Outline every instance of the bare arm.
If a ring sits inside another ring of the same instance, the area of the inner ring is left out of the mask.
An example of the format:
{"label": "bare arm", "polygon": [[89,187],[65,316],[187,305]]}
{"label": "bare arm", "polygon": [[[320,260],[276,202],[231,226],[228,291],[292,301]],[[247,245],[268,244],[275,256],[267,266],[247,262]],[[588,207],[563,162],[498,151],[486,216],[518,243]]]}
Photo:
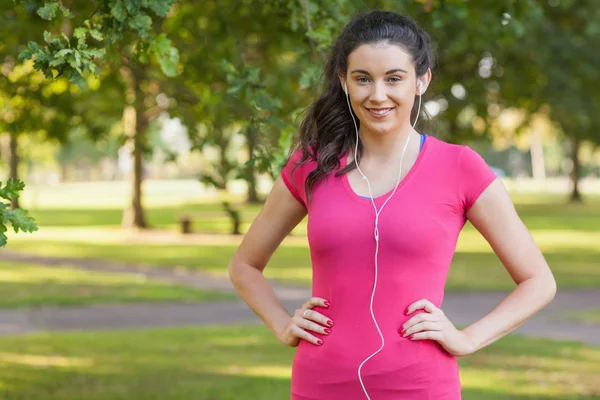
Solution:
{"label": "bare arm", "polygon": [[264,277],[262,272],[273,254],[282,241],[288,234],[306,215],[308,211],[292,196],[280,177],[276,181],[262,209],[256,218],[230,262],[228,268],[229,276],[234,286],[242,298],[278,338],[292,317],[285,309]]}
{"label": "bare arm", "polygon": [[516,329],[534,314],[546,306],[553,298],[556,292],[556,283],[552,273],[541,252],[535,243],[528,230],[519,217],[509,196],[502,182],[497,178],[481,195],[467,213],[467,218],[490,244],[496,254],[507,270],[517,286],[499,305],[483,318],[462,330],[472,340],[475,352]]}

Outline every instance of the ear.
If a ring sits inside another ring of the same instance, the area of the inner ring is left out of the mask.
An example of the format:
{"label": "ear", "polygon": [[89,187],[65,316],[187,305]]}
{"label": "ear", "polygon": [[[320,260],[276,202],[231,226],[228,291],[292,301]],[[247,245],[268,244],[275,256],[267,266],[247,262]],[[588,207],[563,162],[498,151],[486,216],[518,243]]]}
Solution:
{"label": "ear", "polygon": [[421,76],[417,78],[417,86],[416,91],[418,95],[419,93],[419,87],[418,82],[421,82],[421,91],[420,95],[424,94],[426,91],[431,81],[432,74],[430,68],[428,68],[427,72]]}

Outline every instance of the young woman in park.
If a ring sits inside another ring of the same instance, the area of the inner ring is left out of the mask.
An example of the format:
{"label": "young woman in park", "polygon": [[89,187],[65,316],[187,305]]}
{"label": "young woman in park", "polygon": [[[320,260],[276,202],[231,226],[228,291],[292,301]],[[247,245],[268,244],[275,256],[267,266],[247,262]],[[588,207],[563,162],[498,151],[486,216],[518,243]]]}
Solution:
{"label": "young woman in park", "polygon": [[[264,205],[229,264],[229,276],[240,295],[283,344],[297,347],[292,367],[291,400],[460,400],[461,388],[456,358],[471,354],[511,332],[551,301],[556,291],[556,283],[547,263],[518,215],[503,184],[477,153],[467,146],[451,144],[413,129],[422,107],[421,98],[431,83],[433,60],[429,36],[409,18],[390,12],[377,11],[352,19],[335,43],[325,69],[325,91],[311,107],[301,126],[299,143],[275,184]],[[516,284],[516,288],[488,315],[459,331],[441,310],[445,284],[459,233],[468,219],[490,244]],[[308,236],[313,272],[312,296],[292,316],[286,311],[261,273],[271,256],[288,233],[308,214]]]}

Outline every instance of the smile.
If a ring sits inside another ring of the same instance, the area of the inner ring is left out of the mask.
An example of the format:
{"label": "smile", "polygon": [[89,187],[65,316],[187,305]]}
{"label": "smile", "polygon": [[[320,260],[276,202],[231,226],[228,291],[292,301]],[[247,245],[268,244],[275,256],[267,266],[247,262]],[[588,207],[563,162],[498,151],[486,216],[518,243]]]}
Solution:
{"label": "smile", "polygon": [[367,107],[367,109],[372,116],[378,118],[384,117],[385,116],[389,114],[393,109],[394,108],[378,109],[368,109]]}

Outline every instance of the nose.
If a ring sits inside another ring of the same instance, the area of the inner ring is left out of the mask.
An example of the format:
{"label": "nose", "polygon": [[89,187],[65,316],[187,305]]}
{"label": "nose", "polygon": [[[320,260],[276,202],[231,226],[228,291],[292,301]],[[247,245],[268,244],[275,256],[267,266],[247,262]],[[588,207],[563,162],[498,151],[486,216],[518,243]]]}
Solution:
{"label": "nose", "polygon": [[375,82],[372,86],[372,92],[371,90],[370,100],[375,103],[378,103],[383,102],[387,99],[386,86],[384,82]]}

